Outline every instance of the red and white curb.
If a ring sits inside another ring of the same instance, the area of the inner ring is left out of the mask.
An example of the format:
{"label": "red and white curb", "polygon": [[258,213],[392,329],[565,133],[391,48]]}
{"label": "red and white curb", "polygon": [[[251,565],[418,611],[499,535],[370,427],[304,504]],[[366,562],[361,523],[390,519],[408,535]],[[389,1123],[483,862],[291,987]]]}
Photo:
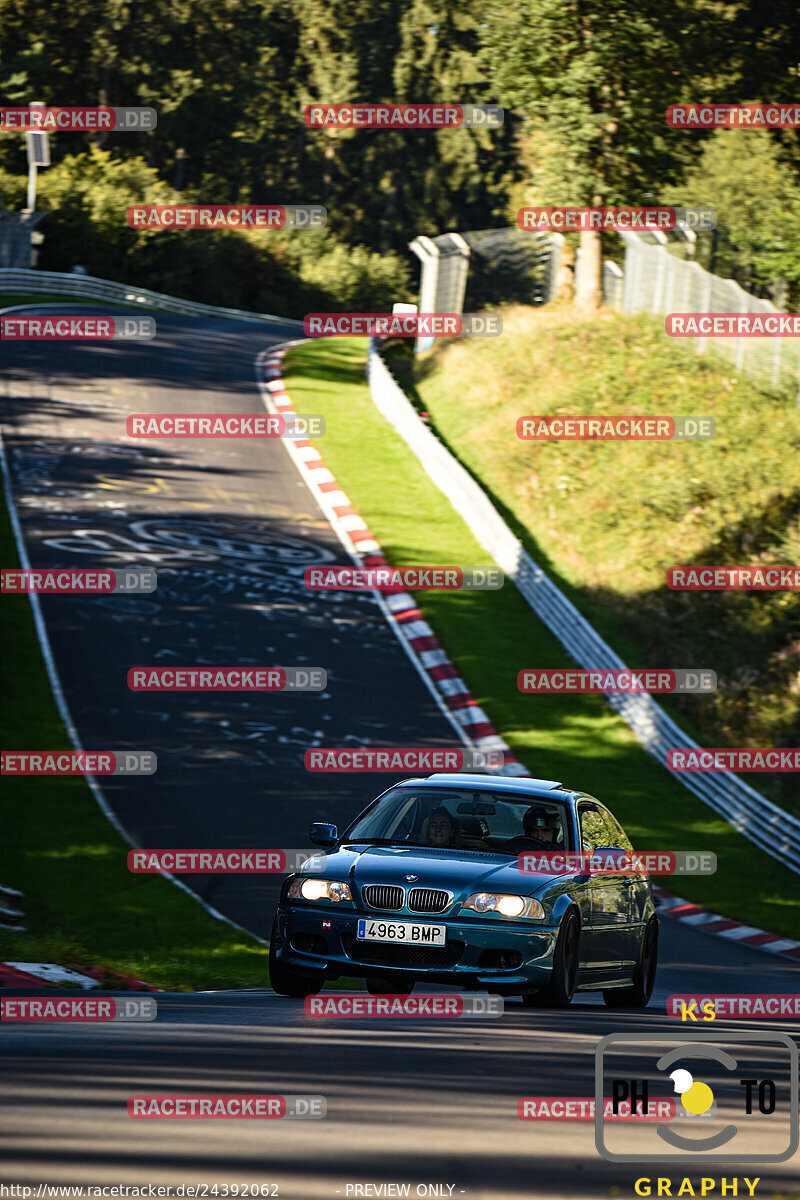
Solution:
{"label": "red and white curb", "polygon": [[[404,592],[385,596],[376,591],[375,596],[411,660],[461,740],[471,748],[481,751],[504,751],[504,765],[497,773],[507,776],[530,776],[530,772],[516,759],[471,694],[433,632],[410,593]],[[300,472],[354,563],[365,568],[389,566],[377,540],[331,473],[311,440],[303,439],[283,442]],[[301,342],[291,342],[264,352],[257,358],[257,375],[263,401],[269,413],[284,415],[296,413],[282,381],[280,363],[285,350]]]}
{"label": "red and white curb", "polygon": [[122,986],[130,990],[156,991],[160,989],[122,973],[98,967],[84,968],[66,967],[55,964],[26,962],[1,962],[0,967],[0,987],[23,988],[49,986],[75,986],[86,990],[99,988],[108,989]]}
{"label": "red and white curb", "polygon": [[[409,656],[463,741],[478,750],[504,750],[505,765],[499,773],[507,776],[530,777],[530,772],[515,758],[484,712],[477,704],[409,593],[386,596],[375,593]],[[367,567],[389,566],[376,539],[336,481],[311,440],[283,441],[301,474],[355,564]],[[707,932],[796,961],[800,960],[800,943],[709,912],[656,886],[652,889],[660,901],[659,914],[687,922]],[[257,377],[264,405],[270,414],[295,414],[295,409],[283,383],[280,366],[282,357],[290,347],[305,343],[297,340],[263,352],[257,358]]]}
{"label": "red and white curb", "polygon": [[699,929],[705,933],[711,934],[796,961],[800,961],[800,941],[789,939],[711,912],[692,902],[675,896],[659,887],[653,887],[653,893],[660,900],[659,917],[663,914]]}

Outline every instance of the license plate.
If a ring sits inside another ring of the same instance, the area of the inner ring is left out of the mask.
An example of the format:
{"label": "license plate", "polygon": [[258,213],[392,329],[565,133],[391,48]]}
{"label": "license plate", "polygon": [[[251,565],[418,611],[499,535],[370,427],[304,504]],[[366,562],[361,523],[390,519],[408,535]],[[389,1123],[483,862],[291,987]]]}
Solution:
{"label": "license plate", "polygon": [[446,926],[407,922],[393,922],[369,919],[359,919],[357,927],[357,940],[388,942],[415,945],[425,945],[446,946]]}

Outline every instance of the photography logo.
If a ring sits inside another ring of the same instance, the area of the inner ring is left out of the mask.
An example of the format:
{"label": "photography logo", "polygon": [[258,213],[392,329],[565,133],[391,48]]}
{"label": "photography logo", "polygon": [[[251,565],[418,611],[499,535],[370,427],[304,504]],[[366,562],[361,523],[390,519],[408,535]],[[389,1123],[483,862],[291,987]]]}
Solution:
{"label": "photography logo", "polygon": [[[630,1163],[651,1162],[779,1163],[793,1157],[800,1144],[798,1093],[798,1049],[791,1037],[781,1032],[728,1032],[709,1039],[709,1031],[679,1030],[670,1038],[634,1033],[613,1033],[600,1040],[595,1054],[595,1143],[599,1154],[608,1161]],[[625,1105],[631,1105],[645,1117],[669,1096],[676,1100],[673,1119],[626,1126],[622,1139],[614,1115]]]}
{"label": "photography logo", "polygon": [[[686,1114],[697,1116],[702,1115],[712,1110],[714,1103],[714,1093],[709,1085],[701,1081],[696,1081],[690,1071],[684,1068],[678,1068],[669,1075],[674,1084],[674,1091],[680,1095],[682,1107]],[[681,1050],[672,1053],[681,1054]]]}

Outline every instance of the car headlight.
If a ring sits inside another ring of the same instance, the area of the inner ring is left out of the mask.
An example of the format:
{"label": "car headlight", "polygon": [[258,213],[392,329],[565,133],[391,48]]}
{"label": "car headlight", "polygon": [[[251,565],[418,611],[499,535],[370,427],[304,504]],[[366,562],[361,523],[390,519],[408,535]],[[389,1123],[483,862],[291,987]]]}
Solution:
{"label": "car headlight", "polygon": [[310,901],[328,901],[337,903],[343,900],[352,900],[351,892],[348,884],[343,882],[324,880],[312,877],[302,877],[292,881],[287,894],[290,899],[304,899]]}
{"label": "car headlight", "polygon": [[499,894],[484,892],[471,894],[464,903],[463,907],[479,913],[496,912],[509,917],[526,917],[540,919],[545,916],[544,908],[538,900],[515,894]]}

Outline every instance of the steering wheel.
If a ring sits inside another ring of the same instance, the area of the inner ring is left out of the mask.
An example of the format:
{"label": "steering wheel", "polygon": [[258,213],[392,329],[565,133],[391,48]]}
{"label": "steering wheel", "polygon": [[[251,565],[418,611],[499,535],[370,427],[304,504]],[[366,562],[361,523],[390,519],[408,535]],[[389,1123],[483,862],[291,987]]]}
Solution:
{"label": "steering wheel", "polygon": [[551,844],[542,842],[541,840],[527,835],[519,835],[507,840],[505,844],[504,848],[509,848],[513,846],[514,851],[519,852],[530,849],[540,849],[545,851],[549,851],[554,849]]}

